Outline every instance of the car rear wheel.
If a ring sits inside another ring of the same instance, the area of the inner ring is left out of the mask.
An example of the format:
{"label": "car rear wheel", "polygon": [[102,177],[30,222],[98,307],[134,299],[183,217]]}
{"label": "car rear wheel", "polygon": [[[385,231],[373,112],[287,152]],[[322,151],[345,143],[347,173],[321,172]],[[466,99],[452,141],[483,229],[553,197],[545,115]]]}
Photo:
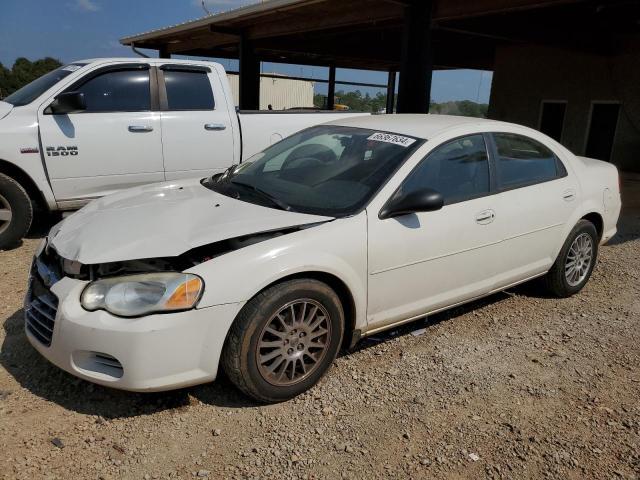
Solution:
{"label": "car rear wheel", "polygon": [[555,295],[562,298],[571,296],[580,291],[587,283],[595,266],[598,250],[599,237],[595,226],[589,221],[582,219],[577,224],[568,237],[553,266],[545,278],[548,290]]}
{"label": "car rear wheel", "polygon": [[278,402],[290,399],[311,388],[326,372],[335,358],[342,340],[344,325],[344,312],[338,296],[328,285],[313,279],[295,279],[270,287],[249,301],[238,315],[228,334],[222,356],[222,365],[226,374],[241,391],[262,402]]}
{"label": "car rear wheel", "polygon": [[25,189],[17,182],[4,174],[0,174],[0,249],[3,249],[15,246],[27,233],[31,225],[33,214],[33,210],[31,201]]}

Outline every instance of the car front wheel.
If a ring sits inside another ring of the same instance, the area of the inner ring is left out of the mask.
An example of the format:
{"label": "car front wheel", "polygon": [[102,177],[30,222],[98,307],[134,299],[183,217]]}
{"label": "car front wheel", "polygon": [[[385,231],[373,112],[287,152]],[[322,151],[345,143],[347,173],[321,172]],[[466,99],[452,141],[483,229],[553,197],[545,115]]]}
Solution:
{"label": "car front wheel", "polygon": [[314,279],[293,279],[268,288],[249,301],[238,315],[228,334],[222,356],[222,364],[226,374],[241,391],[262,402],[277,402],[287,400],[294,397],[315,385],[328,369],[337,355],[344,331],[344,313],[339,297],[328,285]]}
{"label": "car front wheel", "polygon": [[547,274],[545,279],[548,290],[555,295],[562,298],[571,296],[580,291],[588,281],[595,266],[598,250],[599,237],[595,226],[587,220],[582,219],[576,225],[568,237],[551,269]]}

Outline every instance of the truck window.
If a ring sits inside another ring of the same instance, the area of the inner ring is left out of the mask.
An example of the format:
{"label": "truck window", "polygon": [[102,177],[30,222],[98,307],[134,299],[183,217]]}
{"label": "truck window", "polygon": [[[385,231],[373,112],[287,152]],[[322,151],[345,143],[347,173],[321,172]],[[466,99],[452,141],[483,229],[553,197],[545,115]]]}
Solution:
{"label": "truck window", "polygon": [[86,65],[85,63],[74,63],[56,69],[40,77],[14,92],[5,98],[4,101],[15,106],[23,106],[30,103],[52,87],[57,83],[75,71]]}
{"label": "truck window", "polygon": [[168,110],[214,110],[214,100],[209,79],[206,72],[184,71],[179,71],[165,70],[163,73],[167,96]]}
{"label": "truck window", "polygon": [[134,70],[123,70],[109,71],[93,78],[74,90],[84,93],[87,107],[85,112],[112,112],[135,111],[147,111],[151,109],[149,71],[136,69]]}

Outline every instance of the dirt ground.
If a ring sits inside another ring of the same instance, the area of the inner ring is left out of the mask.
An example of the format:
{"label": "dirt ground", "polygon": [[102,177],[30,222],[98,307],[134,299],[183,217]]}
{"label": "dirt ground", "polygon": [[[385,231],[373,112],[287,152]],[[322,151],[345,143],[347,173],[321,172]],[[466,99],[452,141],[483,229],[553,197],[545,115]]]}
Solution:
{"label": "dirt ground", "polygon": [[[110,390],[81,381],[49,365],[28,343],[23,332],[22,304],[30,258],[39,240],[30,238],[18,249],[0,254],[0,478],[116,479],[183,478],[545,478],[640,478],[640,209],[627,211],[618,236],[603,249],[592,279],[582,293],[567,300],[547,299],[535,285],[527,285],[414,323],[389,334],[362,342],[353,352],[343,354],[317,388],[292,401],[267,407],[249,402],[223,378],[212,384],[161,394],[135,394]],[[640,190],[640,181],[630,187]]]}

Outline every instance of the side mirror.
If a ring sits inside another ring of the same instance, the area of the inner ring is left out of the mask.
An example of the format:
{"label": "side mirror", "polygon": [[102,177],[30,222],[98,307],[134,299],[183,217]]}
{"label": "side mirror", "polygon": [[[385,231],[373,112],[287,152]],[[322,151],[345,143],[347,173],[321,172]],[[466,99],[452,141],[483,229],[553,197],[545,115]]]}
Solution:
{"label": "side mirror", "polygon": [[84,93],[73,91],[59,94],[51,104],[49,108],[53,114],[64,114],[77,112],[86,110],[86,105]]}
{"label": "side mirror", "polygon": [[444,205],[444,196],[439,192],[429,188],[425,188],[410,192],[397,198],[390,200],[382,209],[379,214],[379,219],[385,219],[409,214],[419,212],[424,212],[440,210]]}

